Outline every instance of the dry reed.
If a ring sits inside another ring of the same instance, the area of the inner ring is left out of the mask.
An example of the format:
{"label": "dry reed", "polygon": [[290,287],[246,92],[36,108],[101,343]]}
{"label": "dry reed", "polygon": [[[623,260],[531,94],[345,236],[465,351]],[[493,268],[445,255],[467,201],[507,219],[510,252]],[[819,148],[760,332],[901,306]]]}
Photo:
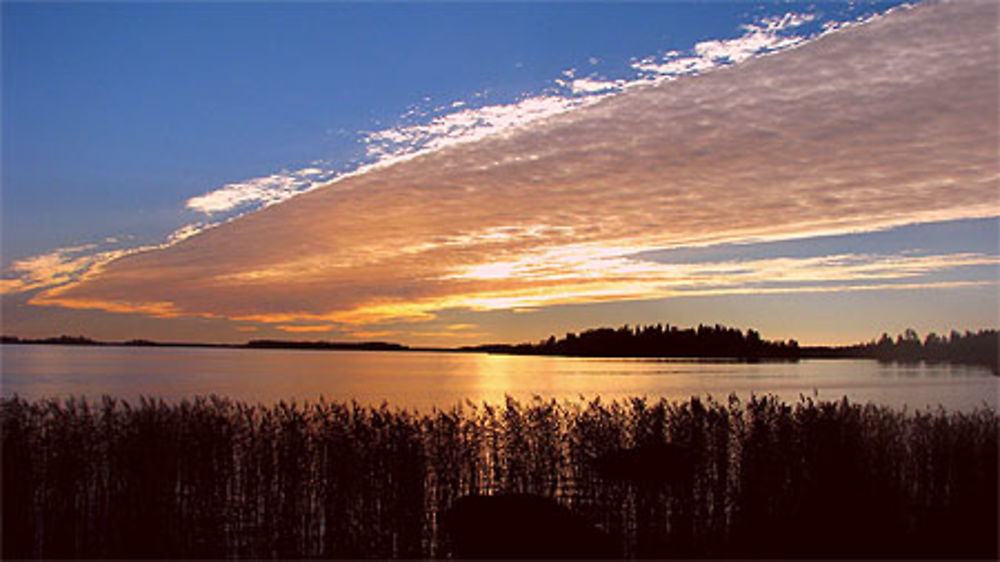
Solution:
{"label": "dry reed", "polygon": [[[439,529],[441,514],[465,494],[519,492],[553,497],[618,540],[622,557],[997,557],[997,413],[985,408],[971,413],[909,412],[845,401],[782,403],[772,397],[676,402],[638,398],[620,402],[507,401],[502,405],[469,404],[422,413],[348,403],[250,405],[212,396],[173,404],[145,398],[135,405],[107,397],[95,405],[81,399],[27,401],[16,397],[0,399],[3,481],[3,554],[5,558],[422,558],[447,556],[448,546]],[[605,480],[593,468],[591,459],[617,450],[668,441],[690,450],[691,470],[674,482]]]}

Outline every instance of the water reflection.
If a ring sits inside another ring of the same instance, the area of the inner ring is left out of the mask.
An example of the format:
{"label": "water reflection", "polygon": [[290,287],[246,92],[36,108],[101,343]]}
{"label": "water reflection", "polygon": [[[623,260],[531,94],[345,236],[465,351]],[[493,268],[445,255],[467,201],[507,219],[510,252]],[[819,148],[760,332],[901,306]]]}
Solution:
{"label": "water reflection", "polygon": [[518,391],[514,387],[511,372],[514,357],[491,355],[475,355],[472,360],[475,375],[475,394],[480,401],[497,402],[504,399],[505,395],[509,395]]}
{"label": "water reflection", "polygon": [[598,359],[417,352],[408,353],[281,350],[79,347],[5,345],[2,349],[2,393],[8,395],[16,393],[29,398],[76,395],[96,397],[107,393],[134,401],[140,394],[172,399],[216,393],[244,401],[270,403],[280,400],[317,401],[321,395],[329,400],[391,405],[413,409],[448,408],[465,401],[499,403],[508,395],[524,401],[536,396],[561,400],[593,399],[611,400],[638,395],[675,400],[710,395],[721,401],[733,393],[745,400],[752,394],[773,394],[793,403],[802,395],[833,401],[846,395],[853,401],[919,408],[942,406],[967,410],[985,405],[996,408],[1000,399],[1000,380],[984,369],[947,365],[894,365],[865,360],[806,360],[790,363],[695,362],[674,360]]}
{"label": "water reflection", "polygon": [[561,361],[565,358],[549,358],[553,361],[538,361],[533,356],[477,355],[469,356],[474,366],[476,382],[476,391],[474,395],[481,401],[501,403],[507,395],[520,399],[529,399],[535,396],[554,396],[571,397],[582,393],[593,392],[593,380],[590,385],[580,384],[579,377],[567,371]]}

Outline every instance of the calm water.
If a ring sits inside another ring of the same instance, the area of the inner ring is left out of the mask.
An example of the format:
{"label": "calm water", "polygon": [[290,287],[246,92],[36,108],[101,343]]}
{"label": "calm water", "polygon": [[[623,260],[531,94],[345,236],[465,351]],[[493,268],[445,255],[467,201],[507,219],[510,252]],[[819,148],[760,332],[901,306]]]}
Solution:
{"label": "calm water", "polygon": [[595,359],[444,353],[162,348],[94,347],[3,345],[0,349],[2,356],[2,394],[31,398],[74,395],[92,397],[109,394],[133,400],[142,395],[173,399],[214,393],[248,401],[269,403],[281,400],[316,401],[321,394],[329,400],[356,400],[367,405],[388,402],[392,406],[423,409],[448,408],[465,400],[501,402],[506,394],[523,400],[538,396],[572,400],[599,396],[604,400],[640,395],[678,399],[710,395],[720,400],[733,393],[744,399],[752,394],[774,394],[787,401],[796,402],[801,394],[830,400],[847,396],[853,401],[919,408],[942,406],[949,409],[969,409],[985,405],[997,408],[1000,397],[1000,379],[984,369],[945,365],[897,366],[865,360],[808,360],[795,363],[735,363],[632,359]]}

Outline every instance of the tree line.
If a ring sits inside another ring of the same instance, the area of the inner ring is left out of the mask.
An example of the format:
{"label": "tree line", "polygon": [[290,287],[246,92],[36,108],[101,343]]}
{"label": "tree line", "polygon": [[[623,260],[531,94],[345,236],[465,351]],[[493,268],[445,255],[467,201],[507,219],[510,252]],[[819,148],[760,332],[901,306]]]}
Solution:
{"label": "tree line", "polygon": [[499,353],[607,357],[726,357],[752,359],[759,358],[793,359],[799,357],[799,345],[795,340],[781,341],[770,341],[762,339],[759,332],[749,328],[745,333],[739,329],[718,325],[712,326],[700,325],[696,328],[683,328],[659,323],[655,325],[635,326],[624,325],[618,328],[599,328],[586,330],[580,333],[568,333],[562,338],[550,337],[537,343],[525,343],[514,345],[499,344],[473,347],[464,349]]}
{"label": "tree line", "polygon": [[681,328],[667,324],[632,326],[626,324],[618,328],[603,327],[565,335],[562,339],[553,336],[535,343],[497,344],[463,347],[462,351],[531,355],[551,355],[593,357],[651,357],[765,359],[792,360],[803,358],[863,358],[889,362],[913,363],[918,362],[967,364],[988,367],[996,374],[1000,365],[1000,332],[994,329],[982,329],[976,332],[952,330],[947,336],[932,332],[922,339],[914,329],[907,329],[894,339],[886,333],[868,342],[845,346],[800,346],[796,340],[778,341],[765,340],[755,329],[742,330],[717,324],[713,326],[700,324],[695,328]]}
{"label": "tree line", "polygon": [[922,339],[917,331],[908,328],[894,339],[885,332],[878,338],[865,343],[841,347],[821,347],[805,348],[803,356],[812,357],[847,357],[866,358],[902,363],[923,361],[932,363],[941,362],[987,366],[997,373],[1000,366],[1000,332],[994,329],[983,329],[976,332],[952,330],[949,335],[939,335],[932,332]]}

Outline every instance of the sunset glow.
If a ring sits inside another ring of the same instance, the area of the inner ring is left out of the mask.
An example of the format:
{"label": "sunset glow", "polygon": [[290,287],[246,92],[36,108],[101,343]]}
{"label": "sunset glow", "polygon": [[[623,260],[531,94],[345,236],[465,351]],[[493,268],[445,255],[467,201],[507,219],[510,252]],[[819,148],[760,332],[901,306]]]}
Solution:
{"label": "sunset glow", "polygon": [[[236,337],[253,326],[273,334],[416,338],[421,341],[490,340],[495,332],[446,330],[457,314],[714,296],[979,290],[978,298],[996,301],[998,255],[993,246],[929,252],[917,238],[907,247],[881,251],[844,247],[811,255],[711,258],[718,247],[764,248],[769,244],[888,232],[905,227],[997,219],[998,210],[997,5],[989,2],[945,2],[898,9],[860,24],[826,24],[817,39],[794,34],[799,27],[818,23],[810,13],[789,13],[748,24],[737,38],[699,42],[686,54],[674,52],[633,62],[634,79],[602,79],[567,71],[556,81],[568,94],[528,97],[512,104],[471,108],[456,102],[425,123],[373,131],[365,141],[374,162],[339,176],[317,165],[232,184],[187,200],[186,207],[208,218],[177,230],[168,244],[100,252],[97,245],[70,247],[14,261],[0,287],[22,305],[7,312],[14,322],[32,310],[55,308],[178,319],[214,319]],[[679,262],[649,256],[680,249],[704,256]],[[212,219],[250,205],[259,210],[212,223]]]}

